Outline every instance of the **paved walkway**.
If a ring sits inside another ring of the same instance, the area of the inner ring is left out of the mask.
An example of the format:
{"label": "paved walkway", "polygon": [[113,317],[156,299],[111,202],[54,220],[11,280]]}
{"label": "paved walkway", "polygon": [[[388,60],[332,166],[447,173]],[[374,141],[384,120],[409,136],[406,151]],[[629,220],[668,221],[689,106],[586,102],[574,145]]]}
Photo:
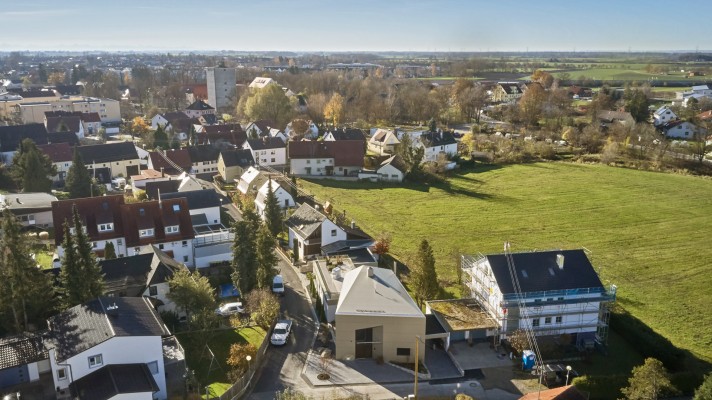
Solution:
{"label": "paved walkway", "polygon": [[425,350],[425,357],[424,362],[431,376],[431,379],[439,379],[460,378],[462,375],[445,351],[440,349],[432,349],[430,348]]}
{"label": "paved walkway", "polygon": [[451,342],[450,351],[459,365],[464,370],[489,368],[504,367],[512,367],[513,361],[509,359],[507,355],[503,356],[501,352],[496,352],[490,347],[489,343],[477,343],[471,347],[465,341]]}
{"label": "paved walkway", "polygon": [[411,382],[414,380],[414,376],[395,367],[386,363],[380,365],[374,360],[369,359],[345,361],[331,359],[328,369],[330,379],[326,380],[319,380],[317,377],[323,370],[319,355],[313,351],[308,355],[305,367],[302,373],[302,377],[311,387],[322,387],[348,385],[365,385],[377,382],[381,384]]}

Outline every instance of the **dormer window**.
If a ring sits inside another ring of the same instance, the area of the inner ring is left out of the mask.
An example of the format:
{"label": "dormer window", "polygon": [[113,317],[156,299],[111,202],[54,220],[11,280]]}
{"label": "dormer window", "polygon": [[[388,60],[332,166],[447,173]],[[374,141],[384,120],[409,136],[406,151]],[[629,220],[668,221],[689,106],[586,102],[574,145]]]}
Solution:
{"label": "dormer window", "polygon": [[173,207],[173,211],[175,212],[179,212],[180,210],[180,205],[178,204],[174,204]]}
{"label": "dormer window", "polygon": [[112,223],[106,223],[104,224],[99,224],[98,227],[98,231],[101,232],[109,232],[114,230],[114,224]]}
{"label": "dormer window", "polygon": [[139,230],[139,236],[142,237],[153,237],[154,235],[154,229],[152,228],[148,229],[145,229]]}
{"label": "dormer window", "polygon": [[174,234],[179,232],[179,226],[177,225],[173,226],[167,226],[165,229],[165,233],[168,234]]}

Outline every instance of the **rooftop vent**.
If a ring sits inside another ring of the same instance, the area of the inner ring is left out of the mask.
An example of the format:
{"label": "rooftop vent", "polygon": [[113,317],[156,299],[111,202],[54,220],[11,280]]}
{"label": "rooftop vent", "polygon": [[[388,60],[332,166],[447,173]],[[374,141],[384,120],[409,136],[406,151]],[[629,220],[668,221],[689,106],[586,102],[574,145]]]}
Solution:
{"label": "rooftop vent", "polygon": [[372,267],[368,267],[367,270],[368,277],[373,277],[374,274],[373,269]]}
{"label": "rooftop vent", "polygon": [[556,262],[560,270],[563,270],[564,266],[564,255],[562,254],[557,254],[556,258]]}
{"label": "rooftop vent", "polygon": [[521,273],[524,278],[528,278],[528,272],[527,274],[526,270],[521,270]]}

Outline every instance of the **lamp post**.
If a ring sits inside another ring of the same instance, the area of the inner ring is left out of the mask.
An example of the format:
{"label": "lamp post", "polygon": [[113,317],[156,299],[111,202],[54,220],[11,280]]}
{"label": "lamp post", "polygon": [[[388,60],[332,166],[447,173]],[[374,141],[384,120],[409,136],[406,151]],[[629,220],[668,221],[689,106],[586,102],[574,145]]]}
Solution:
{"label": "lamp post", "polygon": [[569,365],[567,365],[566,368],[567,371],[566,380],[565,386],[568,386],[569,379],[569,375],[572,369],[573,368]]}
{"label": "lamp post", "polygon": [[250,366],[250,362],[252,358],[249,354],[248,356],[247,354],[246,359],[248,363],[248,372],[249,374]]}

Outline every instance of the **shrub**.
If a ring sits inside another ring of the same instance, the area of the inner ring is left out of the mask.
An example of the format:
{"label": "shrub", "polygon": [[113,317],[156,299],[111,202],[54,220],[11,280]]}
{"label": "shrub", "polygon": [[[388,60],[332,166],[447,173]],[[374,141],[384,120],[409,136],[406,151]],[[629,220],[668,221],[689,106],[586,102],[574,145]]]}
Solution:
{"label": "shrub", "polygon": [[684,368],[685,360],[685,354],[681,350],[677,348],[667,339],[663,337],[639,320],[623,310],[619,309],[611,315],[611,327],[638,352],[645,358],[653,357],[659,360],[670,370],[675,372],[680,371]]}
{"label": "shrub", "polygon": [[702,384],[703,380],[703,376],[698,372],[686,371],[684,372],[678,372],[670,375],[670,379],[672,384],[681,392],[685,395],[692,395],[698,387]]}
{"label": "shrub", "polygon": [[627,386],[628,382],[628,376],[624,375],[610,375],[600,376],[588,375],[586,376],[578,377],[573,379],[572,384],[582,391],[590,393],[590,400],[605,399],[617,399],[622,397],[621,389]]}

